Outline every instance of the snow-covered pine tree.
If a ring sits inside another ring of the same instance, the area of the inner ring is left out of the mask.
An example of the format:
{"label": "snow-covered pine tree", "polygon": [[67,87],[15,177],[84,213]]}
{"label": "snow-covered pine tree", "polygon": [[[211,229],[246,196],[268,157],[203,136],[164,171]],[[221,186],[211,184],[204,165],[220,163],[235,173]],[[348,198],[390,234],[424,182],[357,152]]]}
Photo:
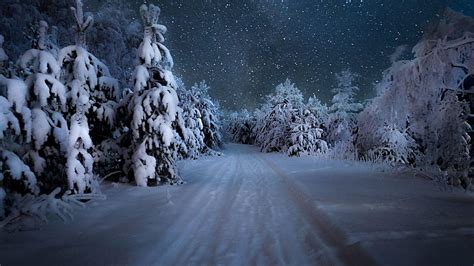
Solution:
{"label": "snow-covered pine tree", "polygon": [[100,5],[95,9],[97,10],[94,14],[94,27],[90,29],[87,36],[90,50],[93,54],[107,64],[112,75],[124,84],[128,82],[130,78],[130,73],[133,72],[134,66],[132,63],[136,57],[136,50],[142,39],[142,28],[139,20],[135,19],[136,15],[136,11],[130,1],[126,0],[106,0],[102,1],[95,1]]}
{"label": "snow-covered pine tree", "polygon": [[4,36],[2,35],[0,35],[0,74],[4,74],[3,72],[5,67],[7,63],[9,58],[5,52],[4,47],[3,49],[4,40]]}
{"label": "snow-covered pine tree", "polygon": [[140,11],[144,26],[144,38],[138,49],[138,63],[134,72],[134,90],[128,105],[128,110],[131,115],[130,126],[133,137],[133,150],[132,161],[134,177],[138,186],[145,186],[159,182],[167,182],[174,183],[180,181],[175,162],[183,144],[181,140],[186,139],[184,122],[182,118],[176,89],[177,85],[172,72],[173,62],[170,52],[162,43],[164,39],[163,35],[167,30],[165,26],[158,24],[160,8],[151,4],[147,6],[142,4]]}
{"label": "snow-covered pine tree", "polygon": [[210,87],[206,83],[205,81],[200,81],[202,82],[196,84],[191,88],[191,92],[193,96],[197,101],[196,106],[200,112],[202,116],[203,129],[204,137],[204,142],[206,146],[210,149],[216,149],[222,146],[222,139],[220,114],[219,105],[210,98],[209,91]]}
{"label": "snow-covered pine tree", "polygon": [[255,144],[255,138],[254,129],[256,125],[256,120],[254,116],[246,109],[239,112],[234,112],[229,115],[225,124],[226,131],[231,141],[236,143],[247,144]]}
{"label": "snow-covered pine tree", "polygon": [[327,123],[328,125],[329,113],[329,109],[326,104],[324,104],[314,95],[308,99],[308,100],[306,104],[306,109],[310,111],[316,118],[319,122],[320,123],[319,127],[326,131]]}
{"label": "snow-covered pine tree", "polygon": [[19,67],[26,79],[26,96],[25,107],[32,111],[30,121],[24,125],[31,125],[28,135],[32,135],[32,143],[23,156],[26,160],[41,183],[41,191],[48,193],[59,187],[65,190],[68,184],[64,178],[66,174],[64,170],[66,163],[67,144],[69,131],[67,122],[65,118],[67,110],[67,98],[65,86],[59,81],[61,69],[56,58],[50,51],[48,45],[47,34],[48,26],[45,21],[40,21],[36,33],[36,38],[33,44],[33,48],[24,53],[18,61]]}
{"label": "snow-covered pine tree", "polygon": [[94,177],[93,168],[94,161],[91,152],[93,148],[93,142],[98,144],[109,136],[115,121],[115,105],[119,95],[118,81],[110,77],[108,68],[98,59],[87,51],[86,34],[94,22],[91,16],[85,18],[83,12],[83,5],[81,0],[75,0],[76,7],[71,7],[76,23],[75,28],[75,44],[61,49],[59,56],[59,61],[62,67],[63,73],[62,79],[67,87],[68,95],[68,116],[66,120],[70,121],[70,131],[68,145],[67,174],[70,189],[77,193],[94,192],[97,183]]}
{"label": "snow-covered pine tree", "polygon": [[[12,103],[12,99],[8,99],[0,95],[0,111],[2,114],[0,117],[0,219],[7,215],[6,211],[12,204],[12,197],[17,193],[38,195],[39,189],[35,175],[21,157],[22,142],[27,142],[28,134],[25,129],[21,127],[21,121],[22,115],[17,112]],[[14,79],[7,79],[0,75],[0,83],[7,87],[7,91],[14,91],[17,89],[22,89],[26,87],[22,81]],[[20,108],[25,114],[25,118],[29,118],[29,114],[26,108]],[[16,118],[20,115],[20,119]]]}
{"label": "snow-covered pine tree", "polygon": [[329,115],[327,127],[328,133],[328,142],[334,146],[339,146],[338,150],[343,151],[348,155],[354,152],[353,143],[353,131],[356,125],[356,113],[362,110],[362,104],[355,102],[354,95],[359,89],[353,83],[358,75],[349,70],[345,70],[336,74],[337,86],[332,90],[334,94],[331,107],[329,109]]}
{"label": "snow-covered pine tree", "polygon": [[257,123],[258,125],[257,142],[263,152],[280,151],[286,152],[290,144],[291,132],[290,134],[291,127],[290,125],[297,120],[299,114],[304,105],[303,100],[303,96],[300,90],[288,79],[284,83],[280,84],[276,87],[275,93],[266,96],[266,100],[261,109],[264,110],[268,110]]}
{"label": "snow-covered pine tree", "polygon": [[[31,142],[31,110],[25,106],[27,98],[27,87],[23,80],[17,77],[8,78],[0,73],[0,111],[2,115],[0,115],[0,219],[9,214],[7,212],[13,203],[12,199],[16,193],[38,195],[39,191],[36,176],[22,158],[23,152],[23,144],[27,144]],[[3,49],[1,49],[2,59],[9,60]],[[0,38],[3,43],[3,36]]]}
{"label": "snow-covered pine tree", "polygon": [[321,124],[321,121],[317,119],[314,113],[307,109],[299,111],[302,113],[297,116],[295,121],[291,123],[290,138],[290,146],[288,149],[287,153],[289,156],[312,155],[326,153],[328,150],[328,146],[326,142],[322,139],[324,130],[320,128]]}
{"label": "snow-covered pine tree", "polygon": [[177,92],[179,100],[179,105],[182,110],[182,114],[185,125],[186,135],[187,139],[185,139],[186,148],[186,152],[185,157],[195,159],[203,152],[205,147],[203,126],[201,113],[197,106],[199,100],[193,95],[192,91],[186,89],[181,79],[177,79],[178,89],[177,87]]}

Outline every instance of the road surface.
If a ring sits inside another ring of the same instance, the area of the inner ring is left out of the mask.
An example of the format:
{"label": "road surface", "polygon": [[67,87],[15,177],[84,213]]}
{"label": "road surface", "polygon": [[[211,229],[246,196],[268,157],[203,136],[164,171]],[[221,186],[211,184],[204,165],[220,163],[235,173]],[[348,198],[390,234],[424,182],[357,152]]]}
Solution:
{"label": "road surface", "polygon": [[474,196],[459,190],[445,191],[433,182],[410,176],[381,172],[369,164],[321,160],[314,158],[289,158],[281,154],[262,154],[253,146],[229,144],[221,157],[208,157],[193,161],[181,161],[181,173],[188,183],[175,187],[165,186],[150,188],[139,188],[124,184],[104,184],[103,189],[108,198],[106,201],[95,202],[77,211],[74,220],[65,222],[55,220],[35,230],[13,233],[0,233],[0,262],[2,266],[17,265],[294,265],[474,265]]}

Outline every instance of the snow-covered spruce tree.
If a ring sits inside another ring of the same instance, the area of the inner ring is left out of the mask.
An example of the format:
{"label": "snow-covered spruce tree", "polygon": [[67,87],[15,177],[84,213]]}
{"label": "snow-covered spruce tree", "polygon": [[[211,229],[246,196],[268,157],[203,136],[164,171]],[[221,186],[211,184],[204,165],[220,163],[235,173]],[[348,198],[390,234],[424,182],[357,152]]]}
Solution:
{"label": "snow-covered spruce tree", "polygon": [[136,50],[142,39],[142,28],[138,20],[135,19],[136,13],[129,1],[123,0],[107,0],[102,2],[94,15],[94,26],[88,33],[88,45],[91,52],[97,57],[107,64],[112,75],[124,84],[129,82],[131,72],[132,74],[134,66],[132,63],[136,57]]}
{"label": "snow-covered spruce tree", "polygon": [[255,138],[254,129],[256,125],[256,120],[253,114],[252,114],[246,109],[239,112],[234,112],[230,114],[227,118],[225,122],[225,130],[229,136],[230,141],[237,143],[246,144],[255,144]]}
{"label": "snow-covered spruce tree", "polygon": [[349,156],[355,152],[353,146],[353,131],[356,125],[356,113],[362,109],[362,105],[360,103],[356,103],[354,97],[359,88],[353,84],[358,75],[349,70],[345,70],[336,74],[337,86],[332,90],[335,95],[333,96],[332,103],[329,109],[329,115],[327,124],[328,136],[327,138],[329,143],[337,149],[339,154],[343,153],[343,156]]}
{"label": "snow-covered spruce tree", "polygon": [[[61,143],[66,135],[63,129],[56,126],[57,121],[61,119],[61,110],[65,106],[64,87],[56,78],[59,74],[59,67],[54,57],[50,54],[45,46],[47,23],[41,22],[37,31],[37,39],[34,43],[34,48],[26,52],[19,60],[19,67],[27,79],[26,83],[18,77],[7,78],[0,74],[0,83],[4,88],[0,94],[0,110],[2,114],[0,121],[0,218],[9,215],[0,222],[0,227],[25,218],[45,220],[48,213],[56,214],[64,218],[64,214],[68,213],[69,203],[71,199],[67,194],[59,198],[57,196],[66,182],[60,168],[48,169],[49,166],[57,167],[64,157],[60,150]],[[53,159],[59,160],[55,165],[50,165]],[[64,121],[60,122],[64,126]]]}
{"label": "snow-covered spruce tree", "polygon": [[85,18],[83,12],[83,5],[81,0],[75,0],[76,7],[71,7],[76,23],[75,28],[75,44],[61,49],[59,59],[63,72],[62,79],[67,87],[68,95],[68,113],[66,120],[70,121],[70,131],[68,143],[67,175],[70,189],[77,193],[95,192],[97,181],[94,176],[93,167],[94,160],[92,155],[93,143],[99,143],[108,138],[115,120],[115,104],[119,96],[118,87],[118,82],[110,76],[108,68],[99,60],[87,51],[86,40],[86,34],[94,22],[91,16]]}
{"label": "snow-covered spruce tree", "polygon": [[443,172],[442,176],[448,176],[450,180],[444,180],[454,184],[461,184],[465,187],[469,186],[470,181],[468,177],[470,158],[470,137],[467,133],[470,127],[466,122],[473,102],[472,98],[474,63],[474,20],[461,14],[448,10],[438,26],[432,31],[427,33],[424,38],[413,50],[416,58],[412,60],[395,62],[390,69],[384,72],[383,82],[379,87],[379,96],[374,99],[359,116],[357,147],[362,156],[382,146],[382,135],[378,133],[388,124],[393,125],[401,132],[405,132],[408,136],[416,141],[418,152],[412,164],[424,169]]}
{"label": "snow-covered spruce tree", "polygon": [[67,98],[65,86],[59,81],[61,69],[55,56],[51,53],[48,45],[47,36],[48,24],[44,21],[40,21],[36,33],[37,37],[33,44],[33,48],[24,53],[20,58],[18,62],[19,68],[26,79],[25,104],[25,108],[29,108],[31,115],[29,122],[23,121],[25,125],[32,127],[27,129],[27,135],[32,135],[32,142],[28,150],[23,156],[33,170],[41,185],[42,192],[48,193],[59,187],[65,191],[67,187],[65,168],[67,155],[69,127],[65,118],[67,110]]}
{"label": "snow-covered spruce tree", "polygon": [[182,115],[185,127],[186,132],[185,137],[186,151],[185,158],[190,158],[194,159],[198,158],[201,153],[204,152],[205,147],[203,125],[202,120],[201,113],[197,106],[199,100],[193,95],[192,91],[186,89],[181,79],[176,79],[177,83],[177,92],[179,100],[179,105],[182,110]]}
{"label": "snow-covered spruce tree", "polygon": [[268,152],[279,151],[286,152],[290,144],[290,138],[291,123],[296,122],[301,109],[303,108],[303,96],[300,90],[288,79],[284,83],[280,84],[276,87],[275,93],[266,96],[266,100],[262,107],[262,110],[269,110],[262,117],[258,124],[257,142],[263,152]]}
{"label": "snow-covered spruce tree", "polygon": [[0,35],[0,74],[3,74],[4,69],[7,63],[9,58],[5,52],[3,46],[4,42],[4,38],[3,35]]}
{"label": "snow-covered spruce tree", "polygon": [[312,155],[324,153],[328,152],[328,146],[326,142],[322,139],[324,130],[320,128],[321,126],[321,121],[317,119],[314,113],[307,109],[304,109],[296,118],[296,120],[290,124],[291,129],[290,132],[290,146],[288,149],[287,153],[289,156]]}
{"label": "snow-covered spruce tree", "polygon": [[327,123],[328,125],[329,113],[329,109],[326,104],[324,104],[314,95],[308,99],[308,100],[306,104],[306,109],[310,111],[320,123],[319,127],[326,131]]}
{"label": "snow-covered spruce tree", "polygon": [[[135,19],[136,13],[129,0],[104,0],[102,1],[90,1],[96,11],[91,12],[94,19],[94,27],[89,30],[87,38],[88,50],[98,58],[108,65],[112,76],[125,83],[129,81],[130,74],[135,66],[131,62],[135,59],[136,49],[141,41],[142,37],[141,23]],[[30,48],[29,41],[29,34],[21,34],[38,21],[43,20],[52,25],[51,32],[54,37],[50,38],[59,48],[70,44],[70,40],[74,37],[74,33],[70,29],[71,14],[69,8],[73,0],[1,0],[2,8],[0,8],[0,28],[5,38],[9,41],[5,47],[11,58],[19,58],[23,52]]]}
{"label": "snow-covered spruce tree", "polygon": [[[20,120],[16,117],[21,115],[22,110],[28,119],[30,114],[26,108],[20,107],[16,107],[19,102],[13,98],[8,99],[0,95],[0,110],[2,114],[0,117],[0,220],[7,215],[10,208],[13,203],[12,198],[16,193],[38,195],[39,189],[35,175],[21,157],[22,149],[22,143],[28,141],[28,132],[21,127]],[[27,90],[22,80],[10,79],[0,76],[0,80],[1,84],[7,87],[7,91],[11,92],[20,89]]]}
{"label": "snow-covered spruce tree", "polygon": [[[25,106],[27,89],[24,81],[16,77],[8,78],[0,73],[0,177],[0,220],[6,216],[11,208],[12,203],[12,198],[15,193],[38,195],[39,191],[36,176],[22,158],[23,150],[22,144],[31,142],[31,110]],[[2,47],[0,51],[2,62],[8,61],[8,57]],[[0,35],[0,40],[3,45],[3,36]]]}
{"label": "snow-covered spruce tree", "polygon": [[191,89],[192,96],[197,100],[196,107],[200,111],[202,118],[204,138],[204,142],[206,146],[210,149],[216,149],[222,147],[222,135],[221,131],[222,125],[221,125],[219,105],[214,101],[210,98],[209,91],[210,87],[207,85],[205,81],[201,81],[201,82],[194,85]]}
{"label": "snow-covered spruce tree", "polygon": [[184,144],[182,140],[186,139],[184,122],[182,118],[176,89],[177,85],[171,70],[173,66],[173,62],[170,52],[162,43],[164,39],[163,35],[166,31],[166,27],[158,23],[160,8],[151,4],[147,6],[143,4],[140,9],[141,16],[145,27],[143,40],[138,50],[138,63],[134,72],[134,90],[128,105],[130,115],[130,126],[133,137],[133,150],[131,158],[134,178],[138,186],[146,186],[160,182],[176,183],[180,181],[175,162]]}

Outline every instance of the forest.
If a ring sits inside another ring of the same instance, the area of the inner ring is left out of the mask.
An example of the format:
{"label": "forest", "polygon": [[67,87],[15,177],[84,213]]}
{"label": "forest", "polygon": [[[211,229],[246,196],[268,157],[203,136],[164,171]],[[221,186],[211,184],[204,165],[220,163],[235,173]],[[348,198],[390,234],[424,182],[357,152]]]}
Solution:
{"label": "forest", "polygon": [[[471,211],[474,178],[472,138],[474,134],[474,18],[448,8],[434,26],[427,30],[412,50],[410,59],[402,58],[403,47],[399,47],[390,57],[391,66],[378,74],[381,79],[372,86],[376,96],[362,101],[358,95],[360,88],[357,84],[361,76],[349,67],[341,69],[332,76],[331,100],[326,102],[315,92],[308,98],[290,78],[283,77],[272,93],[262,96],[256,108],[228,109],[211,96],[216,88],[204,80],[191,85],[184,82],[183,76],[174,74],[173,51],[166,47],[167,28],[161,21],[159,4],[142,4],[138,13],[123,1],[105,1],[96,12],[88,12],[81,1],[57,0],[52,9],[47,1],[3,0],[0,9],[0,218],[0,229],[13,233],[58,219],[67,224],[80,209],[92,214],[91,203],[115,206],[107,192],[110,186],[139,187],[134,193],[157,193],[163,195],[175,191],[174,198],[179,197],[196,184],[193,178],[187,178],[189,170],[185,165],[198,165],[202,160],[219,162],[254,146],[264,156],[285,156],[293,166],[311,159],[317,163],[367,165],[372,169],[382,165],[384,173],[403,173],[413,179],[422,179],[427,188],[433,185],[456,191],[467,197],[470,204],[463,207]],[[284,158],[262,157],[278,176],[288,176],[274,167],[284,167],[274,162]],[[339,256],[342,263],[349,265],[352,254]],[[354,264],[366,262],[366,258],[357,255]],[[297,262],[283,259],[279,264],[291,264]],[[204,263],[191,260],[177,264]],[[97,264],[116,264],[109,261],[102,261]],[[234,163],[245,163],[245,156]],[[209,171],[201,176],[221,173]],[[261,183],[267,178],[263,171]],[[466,222],[473,220],[467,213]],[[326,260],[322,265],[334,265]],[[162,264],[173,264],[171,259]],[[466,236],[472,240],[472,232]],[[273,264],[271,260],[262,264]]]}

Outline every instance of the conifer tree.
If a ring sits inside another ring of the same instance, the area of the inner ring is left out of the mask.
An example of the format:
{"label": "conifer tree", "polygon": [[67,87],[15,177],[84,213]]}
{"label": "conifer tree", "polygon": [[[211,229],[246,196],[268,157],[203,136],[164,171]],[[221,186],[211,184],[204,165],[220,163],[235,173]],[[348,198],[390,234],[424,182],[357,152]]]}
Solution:
{"label": "conifer tree", "polygon": [[183,148],[183,140],[186,139],[184,123],[181,115],[182,111],[178,105],[179,101],[176,90],[177,86],[175,79],[172,73],[173,61],[169,50],[163,45],[164,39],[163,35],[167,30],[165,26],[158,24],[160,8],[151,4],[141,6],[140,11],[144,26],[144,36],[138,50],[138,63],[134,72],[134,91],[129,101],[128,108],[130,115],[130,125],[133,141],[133,150],[131,158],[134,177],[138,186],[146,186],[160,182],[176,183],[180,181],[175,162]]}

